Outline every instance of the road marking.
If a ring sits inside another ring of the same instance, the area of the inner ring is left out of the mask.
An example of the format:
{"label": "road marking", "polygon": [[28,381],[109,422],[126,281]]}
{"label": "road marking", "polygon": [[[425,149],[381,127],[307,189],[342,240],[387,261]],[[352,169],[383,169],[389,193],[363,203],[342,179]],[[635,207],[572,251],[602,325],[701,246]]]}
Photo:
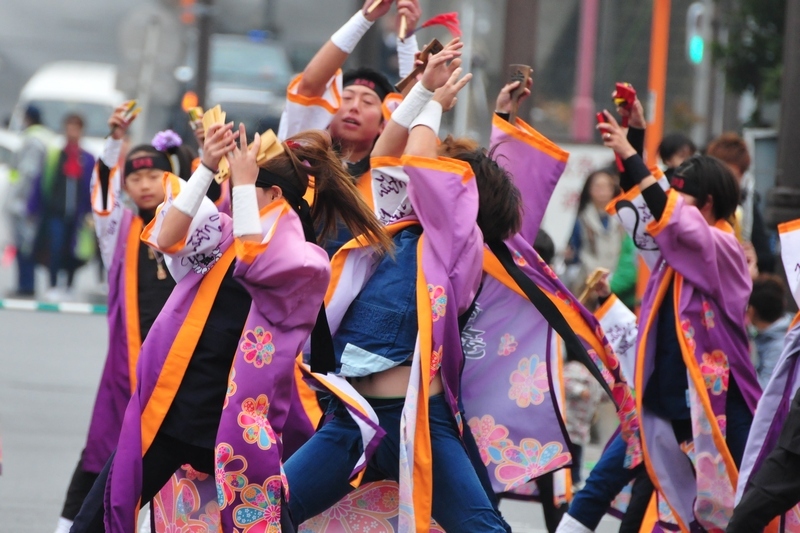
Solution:
{"label": "road marking", "polygon": [[0,299],[0,309],[20,311],[43,312],[74,314],[82,314],[86,315],[93,314],[107,314],[107,305],[102,305],[83,303],[49,303],[17,299]]}

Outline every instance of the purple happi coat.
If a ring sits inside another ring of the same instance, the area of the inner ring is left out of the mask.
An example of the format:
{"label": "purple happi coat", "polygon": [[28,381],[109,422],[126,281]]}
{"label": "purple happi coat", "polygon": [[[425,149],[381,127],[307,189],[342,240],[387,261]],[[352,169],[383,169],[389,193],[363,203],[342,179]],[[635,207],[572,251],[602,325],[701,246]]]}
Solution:
{"label": "purple happi coat", "polygon": [[[466,415],[496,492],[531,491],[521,487],[528,482],[571,463],[568,440],[560,406],[560,344],[554,331],[489,250],[485,248],[483,284],[473,313],[462,334],[466,363],[463,378],[463,397]],[[641,461],[633,396],[620,372],[619,361],[596,319],[582,306],[538,255],[532,246],[551,195],[564,169],[568,154],[519,119],[515,126],[495,116],[492,138],[495,159],[511,174],[522,194],[524,215],[521,231],[506,241],[516,264],[554,303],[581,340],[612,391],[619,410],[624,435],[629,445],[629,465],[634,466]]]}
{"label": "purple happi coat", "polygon": [[108,312],[109,344],[105,363],[94,406],[82,463],[83,469],[93,473],[100,473],[116,447],[125,411],[136,383],[135,370],[142,341],[139,322],[137,277],[140,236],[143,226],[142,219],[122,204],[122,177],[116,164],[122,142],[109,139],[100,158],[109,169],[109,184],[107,194],[104,199],[96,167],[91,182],[91,197],[93,216],[102,259],[108,271]]}
{"label": "purple happi coat", "polygon": [[[280,515],[281,496],[285,489],[281,480],[281,432],[293,395],[294,360],[313,327],[328,283],[330,268],[324,250],[305,241],[299,219],[284,200],[275,201],[260,212],[264,239],[260,243],[241,241],[232,237],[232,219],[216,209],[210,200],[205,199],[184,240],[166,253],[168,266],[178,284],[145,341],[137,370],[138,382],[127,411],[106,494],[106,529],[115,533],[132,533],[135,529],[137,505],[141,490],[142,458],[155,437],[173,399],[197,343],[226,271],[235,259],[234,276],[250,293],[253,300],[231,371],[228,390],[217,439],[216,467],[214,474],[224,530],[232,531],[234,527],[273,527]],[[172,526],[200,526],[216,520],[214,502],[202,502],[191,478],[199,479],[200,474],[183,472],[180,477],[174,477],[156,501],[180,507]],[[166,199],[141,238],[154,246],[164,218],[183,182],[174,175],[165,174]],[[205,519],[192,519],[186,512],[195,505],[206,513]]]}
{"label": "purple happi coat", "polygon": [[[782,428],[787,418],[792,400],[800,387],[800,373],[798,367],[798,359],[800,355],[800,313],[792,323],[785,340],[784,348],[756,409],[742,462],[736,497],[736,503],[740,500],[750,479],[760,468],[766,458],[776,446]],[[800,267],[800,220],[779,225],[778,229],[781,237],[781,253],[789,284],[796,302],[800,302]],[[794,533],[800,532],[800,504],[784,515],[782,532]]]}
{"label": "purple happi coat", "polygon": [[[638,336],[635,381],[645,463],[660,496],[659,508],[665,526],[674,521],[683,532],[700,526],[708,531],[724,531],[732,513],[738,472],[725,442],[726,426],[725,410],[729,380],[733,376],[749,409],[754,410],[761,393],[749,355],[749,347],[744,324],[751,283],[743,252],[729,224],[723,220],[711,227],[696,208],[687,205],[677,192],[667,189],[668,203],[662,218],[656,222],[636,188],[616,201],[616,211],[653,271],[644,296]],[[679,343],[688,374],[693,442],[683,447],[676,441],[671,423],[654,415],[641,403],[645,387],[653,372],[656,348],[656,318],[670,283],[674,283],[675,319]],[[665,190],[669,186],[663,178],[659,183]]]}

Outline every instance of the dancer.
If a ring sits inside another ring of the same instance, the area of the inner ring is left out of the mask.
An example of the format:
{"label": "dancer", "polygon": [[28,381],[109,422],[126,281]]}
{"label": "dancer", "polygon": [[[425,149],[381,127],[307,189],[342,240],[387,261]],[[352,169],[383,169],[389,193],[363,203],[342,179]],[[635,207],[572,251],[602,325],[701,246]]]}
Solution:
{"label": "dancer", "polygon": [[[269,453],[273,441],[256,430],[251,433],[219,428],[226,396],[240,390],[251,395],[253,387],[272,398],[271,407],[280,412],[280,400],[289,401],[292,382],[279,372],[282,366],[294,367],[294,359],[314,325],[329,278],[329,266],[324,253],[314,242],[313,228],[320,227],[326,236],[339,216],[355,235],[367,235],[365,242],[384,251],[390,245],[344,172],[327,136],[317,132],[301,134],[281,145],[284,151],[259,168],[255,163],[260,141],[257,136],[253,149],[246,148],[244,128],[234,134],[229,125],[216,125],[207,132],[202,165],[187,183],[170,174],[165,175],[166,200],[142,237],[167,255],[167,265],[177,281],[176,289],[152,327],[140,357],[137,386],[127,410],[116,454],[107,464],[79,513],[72,531],[103,531],[103,493],[107,482],[105,530],[129,533],[135,528],[137,504],[149,501],[180,466],[189,463],[199,472],[212,473],[217,435],[227,444],[258,444],[253,451],[263,463],[252,461],[254,481],[268,471],[279,477],[279,444]],[[234,214],[233,220],[203,198],[223,156],[230,153]],[[276,413],[274,434],[260,406],[257,393],[251,401],[228,401],[230,409],[247,410],[256,428],[263,428],[267,435],[280,434],[281,417]],[[317,179],[316,200],[313,212],[302,199],[310,173]],[[258,351],[246,348],[249,334],[263,335],[268,331],[273,343],[261,342]],[[262,372],[231,372],[240,360]],[[236,150],[235,138],[239,137],[243,146]]]}
{"label": "dancer", "polygon": [[[777,517],[783,515],[781,522],[787,532],[799,531],[800,515],[800,487],[797,482],[797,473],[800,468],[800,433],[797,426],[800,415],[800,381],[797,369],[797,357],[800,352],[800,319],[798,314],[792,323],[785,340],[784,348],[756,410],[741,469],[737,490],[737,503],[727,529],[729,533],[760,532]],[[789,276],[793,296],[796,302],[800,302],[800,292],[794,272],[800,253],[800,242],[798,238],[799,220],[779,225],[783,264]]]}

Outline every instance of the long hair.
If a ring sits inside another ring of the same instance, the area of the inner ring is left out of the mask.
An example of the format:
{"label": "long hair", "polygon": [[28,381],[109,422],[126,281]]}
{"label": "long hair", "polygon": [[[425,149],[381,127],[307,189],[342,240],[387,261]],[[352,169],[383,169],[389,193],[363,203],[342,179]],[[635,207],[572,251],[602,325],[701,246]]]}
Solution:
{"label": "long hair", "polygon": [[440,155],[468,163],[474,172],[479,195],[479,208],[477,222],[483,234],[485,242],[499,241],[504,240],[519,232],[522,224],[522,205],[521,194],[509,175],[493,158],[493,153],[488,153],[476,142],[470,139],[448,136],[442,143],[438,150]]}
{"label": "long hair", "polygon": [[611,177],[614,185],[613,197],[620,195],[621,189],[617,179],[616,172],[609,168],[604,168],[592,172],[587,178],[579,198],[578,214],[580,215],[592,201],[591,196],[591,188],[593,183],[599,176],[606,175]]}
{"label": "long hair", "polygon": [[338,221],[342,221],[354,236],[364,237],[377,251],[388,252],[393,249],[392,241],[375,215],[365,202],[332,146],[331,139],[328,133],[311,129],[291,137],[284,144],[284,153],[267,161],[263,168],[285,179],[295,181],[300,191],[305,191],[309,184],[309,178],[313,176],[315,196],[311,211],[311,216],[314,227],[320,229],[320,239],[324,241],[328,237],[336,233]]}

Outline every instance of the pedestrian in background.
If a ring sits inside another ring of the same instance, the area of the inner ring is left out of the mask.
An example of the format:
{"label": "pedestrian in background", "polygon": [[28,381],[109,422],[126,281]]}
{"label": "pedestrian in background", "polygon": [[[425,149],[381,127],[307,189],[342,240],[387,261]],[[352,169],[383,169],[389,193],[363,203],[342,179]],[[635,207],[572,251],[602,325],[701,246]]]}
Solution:
{"label": "pedestrian in background", "polygon": [[757,353],[756,370],[759,383],[764,389],[768,383],[784,347],[784,341],[793,317],[787,313],[785,282],[778,276],[773,274],[761,274],[753,281],[753,290],[750,297],[747,310],[747,315],[755,333],[752,337]]}
{"label": "pedestrian in background", "polygon": [[[78,245],[84,246],[84,241],[78,242],[79,234],[86,226],[90,228],[90,182],[95,162],[94,157],[79,146],[83,134],[84,122],[80,115],[70,114],[65,117],[63,123],[66,144],[63,149],[51,151],[48,156],[46,165],[37,182],[29,207],[29,213],[39,214],[41,220],[37,237],[36,253],[48,267],[50,276],[50,287],[45,298],[50,301],[60,301],[71,297],[75,270],[93,254],[77,249]],[[62,271],[66,272],[66,289],[59,288],[59,276]],[[94,243],[93,233],[88,242]]]}
{"label": "pedestrian in background", "polygon": [[35,294],[35,265],[33,254],[37,225],[37,219],[28,209],[35,185],[44,168],[49,145],[53,140],[53,133],[43,125],[39,109],[33,106],[28,106],[24,115],[24,130],[22,134],[23,143],[16,155],[15,166],[4,208],[12,229],[17,267],[17,285],[12,297],[32,298]]}

